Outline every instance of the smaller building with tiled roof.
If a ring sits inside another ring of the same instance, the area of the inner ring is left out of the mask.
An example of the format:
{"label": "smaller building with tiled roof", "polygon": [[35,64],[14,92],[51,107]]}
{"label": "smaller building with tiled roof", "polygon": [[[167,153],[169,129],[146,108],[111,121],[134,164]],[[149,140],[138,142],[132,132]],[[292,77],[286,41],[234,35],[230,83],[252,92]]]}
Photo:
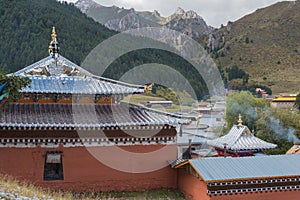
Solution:
{"label": "smaller building with tiled roof", "polygon": [[170,166],[178,170],[178,185],[180,190],[191,199],[225,199],[229,200],[234,199],[263,199],[267,200],[282,199],[299,199],[300,189],[300,155],[275,155],[271,156],[264,155],[264,156],[254,157],[242,157],[238,158],[226,157],[228,158],[221,157],[184,160],[180,163],[176,163]]}
{"label": "smaller building with tiled roof", "polygon": [[234,125],[229,132],[229,133],[221,137],[212,140],[208,140],[207,143],[209,145],[215,147],[218,152],[219,156],[249,156],[255,154],[253,153],[258,153],[262,152],[267,149],[277,148],[277,145],[265,141],[255,136],[253,132],[250,131],[248,127],[242,124],[241,114],[239,117],[238,125]]}

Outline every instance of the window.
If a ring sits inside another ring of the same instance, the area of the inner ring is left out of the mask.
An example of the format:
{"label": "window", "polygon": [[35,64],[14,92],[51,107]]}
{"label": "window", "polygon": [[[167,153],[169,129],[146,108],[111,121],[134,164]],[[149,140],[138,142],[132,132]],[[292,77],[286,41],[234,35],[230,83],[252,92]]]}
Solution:
{"label": "window", "polygon": [[62,161],[62,157],[61,154],[55,153],[47,153],[46,156],[44,168],[44,180],[64,180],[63,171]]}

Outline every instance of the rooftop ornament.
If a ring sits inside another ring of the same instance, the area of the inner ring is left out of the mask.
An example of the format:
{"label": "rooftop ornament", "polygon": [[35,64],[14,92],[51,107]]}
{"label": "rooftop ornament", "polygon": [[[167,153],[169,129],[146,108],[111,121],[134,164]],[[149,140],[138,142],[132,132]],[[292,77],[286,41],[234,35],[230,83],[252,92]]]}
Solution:
{"label": "rooftop ornament", "polygon": [[59,48],[56,36],[57,36],[56,33],[55,28],[53,25],[51,37],[52,39],[49,45],[49,52],[50,56],[51,56],[56,59],[58,58],[59,54],[58,55],[59,51]]}
{"label": "rooftop ornament", "polygon": [[243,124],[241,123],[243,123],[241,114],[239,114],[239,118],[237,122],[238,122],[238,126],[242,126]]}
{"label": "rooftop ornament", "polygon": [[149,85],[144,85],[144,90],[145,92],[152,91],[152,87],[155,85],[153,83]]}

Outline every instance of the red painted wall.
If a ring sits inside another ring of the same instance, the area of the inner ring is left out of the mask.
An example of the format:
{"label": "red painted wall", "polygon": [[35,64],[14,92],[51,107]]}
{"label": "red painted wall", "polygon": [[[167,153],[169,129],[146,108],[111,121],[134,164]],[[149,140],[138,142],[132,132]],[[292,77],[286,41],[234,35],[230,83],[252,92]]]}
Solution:
{"label": "red painted wall", "polygon": [[186,198],[190,200],[209,200],[210,198],[207,194],[207,188],[206,184],[195,177],[189,174],[182,169],[179,169],[177,170],[178,174],[178,189],[185,194]]}
{"label": "red painted wall", "polygon": [[[149,165],[149,160],[146,155],[137,162],[132,160],[128,157],[127,161],[118,164],[124,166],[131,167],[133,173],[122,172],[111,168],[98,161],[89,153],[85,147],[79,147],[63,148],[62,147],[53,149],[39,148],[0,148],[0,173],[8,174],[23,180],[28,180],[36,184],[56,189],[72,191],[125,191],[144,190],[160,188],[176,188],[177,174],[176,170],[171,169],[167,164],[161,163],[166,166],[156,171],[142,173],[134,173],[136,168],[145,164]],[[47,151],[63,151],[62,155],[64,175],[64,180],[60,181],[44,181],[43,179],[45,156]],[[137,145],[133,146],[125,146],[121,149],[132,152],[152,152],[156,150],[161,149],[164,145]],[[96,153],[106,153],[113,152],[112,147],[93,147]],[[171,150],[168,155],[170,160],[176,159],[177,154],[176,149],[176,145],[168,145]],[[156,159],[151,162],[161,162],[159,156]],[[112,158],[116,156],[111,155]]]}

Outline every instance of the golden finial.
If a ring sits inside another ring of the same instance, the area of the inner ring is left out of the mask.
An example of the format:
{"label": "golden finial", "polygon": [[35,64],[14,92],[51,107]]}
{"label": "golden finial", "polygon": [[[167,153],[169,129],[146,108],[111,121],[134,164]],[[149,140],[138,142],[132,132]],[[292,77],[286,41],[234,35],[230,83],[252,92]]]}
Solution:
{"label": "golden finial", "polygon": [[55,28],[53,25],[52,31],[51,38],[52,36],[52,41],[55,41],[56,39],[56,35],[57,37],[56,33]]}
{"label": "golden finial", "polygon": [[239,114],[239,118],[238,121],[237,121],[239,126],[242,126],[242,122],[243,123],[241,114]]}
{"label": "golden finial", "polygon": [[56,37],[57,36],[56,33],[55,28],[53,25],[51,37],[52,39],[49,45],[49,54],[52,56],[57,58],[58,57],[59,49],[58,43]]}

